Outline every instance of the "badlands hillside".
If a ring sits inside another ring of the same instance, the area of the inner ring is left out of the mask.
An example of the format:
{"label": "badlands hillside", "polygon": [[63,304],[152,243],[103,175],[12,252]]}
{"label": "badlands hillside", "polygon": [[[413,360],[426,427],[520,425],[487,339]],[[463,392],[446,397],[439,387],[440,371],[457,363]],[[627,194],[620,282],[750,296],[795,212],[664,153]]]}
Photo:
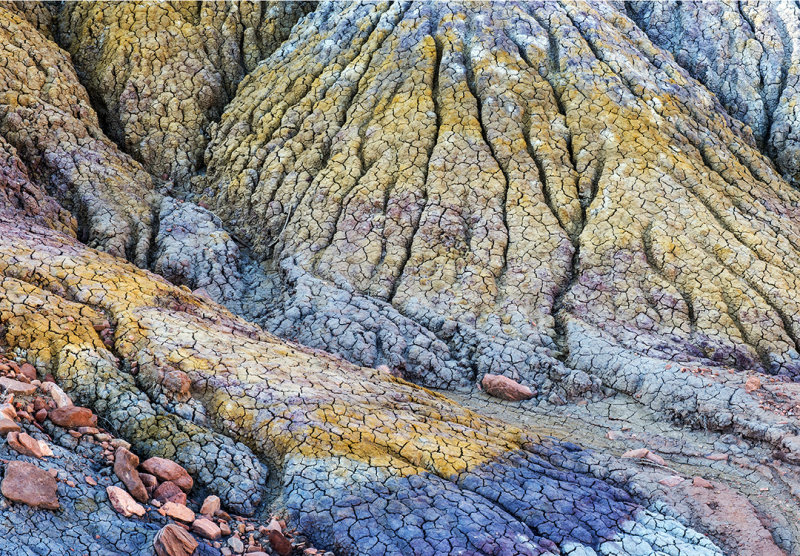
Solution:
{"label": "badlands hillside", "polygon": [[800,4],[788,1],[547,1],[520,2],[0,2],[0,555],[281,555],[800,555]]}

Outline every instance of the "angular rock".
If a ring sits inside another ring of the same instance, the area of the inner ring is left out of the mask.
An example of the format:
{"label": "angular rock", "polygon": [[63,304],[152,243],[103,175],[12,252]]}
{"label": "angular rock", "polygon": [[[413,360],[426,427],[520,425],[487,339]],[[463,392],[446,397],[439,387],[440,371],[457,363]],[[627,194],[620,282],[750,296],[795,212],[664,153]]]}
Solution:
{"label": "angular rock", "polygon": [[510,401],[520,401],[530,399],[534,396],[534,392],[528,387],[521,384],[514,380],[502,375],[487,374],[482,378],[481,385],[486,392],[491,395],[498,398]]}
{"label": "angular rock", "polygon": [[168,500],[162,507],[161,510],[168,516],[174,519],[187,523],[192,523],[195,519],[195,513],[185,505],[176,503]]}
{"label": "angular rock", "polygon": [[38,441],[26,433],[22,432],[11,432],[7,435],[6,439],[10,447],[22,455],[38,458],[42,458],[44,455]]}
{"label": "angular rock", "polygon": [[0,415],[9,419],[13,420],[17,418],[17,412],[15,408],[12,404],[8,403],[3,403],[5,404],[0,404]]}
{"label": "angular rock", "polygon": [[147,502],[148,498],[148,494],[136,468],[139,462],[139,457],[122,447],[115,451],[114,472],[119,479],[123,482],[130,493],[134,498],[140,502]]}
{"label": "angular rock", "polygon": [[289,556],[292,551],[292,547],[291,543],[284,535],[281,527],[277,520],[273,519],[266,528],[269,541],[273,551],[282,556]]}
{"label": "angular rock", "polygon": [[40,449],[43,455],[43,457],[53,457],[54,455],[53,451],[52,450],[49,445],[48,443],[43,440],[39,440],[36,442],[38,442]]}
{"label": "angular rock", "polygon": [[685,479],[679,476],[674,475],[662,479],[658,481],[660,485],[661,484],[668,487],[674,487],[682,483]]}
{"label": "angular rock", "polygon": [[707,480],[701,477],[695,476],[692,483],[693,486],[698,487],[709,489],[713,489],[713,484]]}
{"label": "angular rock", "polygon": [[148,473],[140,472],[139,476],[147,491],[150,496],[153,496],[153,494],[158,485],[158,482],[156,477]]}
{"label": "angular rock", "polygon": [[19,372],[24,376],[30,381],[37,379],[37,372],[35,367],[28,362],[22,364],[19,368]]}
{"label": "angular rock", "polygon": [[153,546],[158,556],[191,556],[197,548],[199,544],[192,536],[189,532],[177,525],[173,524],[168,524],[159,531],[155,536]]}
{"label": "angular rock", "polygon": [[115,511],[120,514],[127,517],[134,515],[141,517],[145,515],[146,511],[144,507],[135,501],[128,492],[118,487],[112,485],[105,488],[110,502]]}
{"label": "angular rock", "polygon": [[73,405],[71,398],[54,382],[46,381],[41,384],[41,390],[51,396],[55,403],[57,408],[67,407]]}
{"label": "angular rock", "polygon": [[186,492],[190,491],[193,485],[193,479],[183,467],[173,461],[155,456],[144,461],[141,465],[141,469],[157,477],[163,481],[170,481],[174,483]]}
{"label": "angular rock", "polygon": [[751,393],[761,388],[761,381],[758,377],[752,376],[746,380],[744,388],[747,393]]}
{"label": "angular rock", "polygon": [[204,538],[211,540],[218,540],[222,535],[220,527],[208,518],[201,517],[196,519],[192,524],[192,530]]}
{"label": "angular rock", "polygon": [[637,449],[629,450],[621,455],[622,458],[631,458],[635,459],[646,458],[650,451],[646,448],[641,448]]}
{"label": "angular rock", "polygon": [[152,496],[161,503],[172,502],[179,504],[185,504],[187,500],[186,493],[174,483],[170,481],[165,481],[154,490]]}
{"label": "angular rock", "polygon": [[216,513],[221,507],[221,501],[219,497],[215,495],[208,495],[204,500],[201,506],[200,510],[200,514],[209,517],[213,517]]}
{"label": "angular rock", "polygon": [[666,461],[660,456],[657,454],[653,452],[648,450],[648,452],[645,456],[645,460],[646,459],[655,463],[662,466],[666,465]]}
{"label": "angular rock", "polygon": [[21,429],[17,423],[12,420],[5,417],[0,417],[0,436],[5,436],[11,432],[19,432]]}
{"label": "angular rock", "polygon": [[76,429],[79,427],[94,427],[97,422],[97,417],[90,409],[72,405],[55,408],[48,412],[48,416],[51,421],[57,425],[67,428]]}
{"label": "angular rock", "polygon": [[37,508],[56,510],[60,508],[57,491],[57,484],[54,478],[47,472],[30,463],[19,461],[12,461],[7,465],[4,478],[0,486],[0,490],[4,496],[10,500],[28,505]]}
{"label": "angular rock", "polygon": [[0,377],[0,390],[2,390],[12,394],[31,395],[37,391],[37,386],[17,380],[6,377]]}

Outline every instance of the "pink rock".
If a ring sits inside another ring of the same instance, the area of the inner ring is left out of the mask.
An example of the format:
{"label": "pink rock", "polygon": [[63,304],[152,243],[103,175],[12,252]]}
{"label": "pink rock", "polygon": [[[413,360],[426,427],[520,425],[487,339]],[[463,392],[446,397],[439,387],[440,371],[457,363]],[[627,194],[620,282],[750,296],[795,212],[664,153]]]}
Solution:
{"label": "pink rock", "polygon": [[211,495],[206,497],[201,507],[200,512],[201,514],[206,516],[213,517],[217,511],[221,508],[221,501],[219,497],[215,495]]}
{"label": "pink rock", "polygon": [[20,426],[12,420],[5,417],[0,417],[0,435],[5,436],[12,432],[20,432],[21,430]]}
{"label": "pink rock", "polygon": [[12,461],[6,466],[5,476],[0,486],[0,490],[4,496],[10,500],[38,508],[57,510],[61,507],[58,500],[56,480],[47,472],[30,463],[19,461]]}
{"label": "pink rock", "polygon": [[744,388],[747,393],[753,392],[761,388],[761,381],[758,377],[752,376],[746,380]]}
{"label": "pink rock", "polygon": [[671,488],[677,486],[685,480],[681,477],[673,475],[660,480],[659,483],[666,486]]}
{"label": "pink rock", "polygon": [[186,494],[174,483],[170,481],[165,481],[154,490],[152,497],[162,503],[171,502],[169,501],[179,504],[185,504],[187,500]]}
{"label": "pink rock", "polygon": [[13,405],[9,403],[0,404],[0,416],[13,420],[17,418],[17,412]]}
{"label": "pink rock", "polygon": [[25,362],[20,367],[20,373],[24,376],[30,381],[37,379],[37,372],[35,367],[29,363]]}
{"label": "pink rock", "polygon": [[650,451],[645,448],[641,448],[637,449],[634,449],[626,452],[620,457],[625,458],[630,458],[637,459],[646,458]]}
{"label": "pink rock", "polygon": [[45,380],[41,386],[42,391],[50,395],[58,408],[72,406],[73,402],[65,392],[54,382]]}
{"label": "pink rock", "polygon": [[152,496],[154,492],[158,485],[157,478],[151,474],[142,472],[138,474],[147,491],[149,496]]}
{"label": "pink rock", "polygon": [[498,398],[510,401],[520,401],[529,399],[534,396],[534,392],[528,387],[521,384],[507,377],[500,375],[488,374],[483,377],[481,382],[481,386],[488,394]]}
{"label": "pink rock", "polygon": [[55,455],[54,454],[49,446],[45,441],[41,440],[37,440],[40,450],[42,453],[43,457],[52,457]]}
{"label": "pink rock", "polygon": [[125,490],[115,486],[108,486],[106,490],[110,503],[116,512],[126,517],[134,515],[141,517],[145,515],[145,508],[134,500]]}
{"label": "pink rock", "polygon": [[718,453],[713,453],[706,456],[705,457],[710,460],[715,461],[727,461],[729,457],[728,454]]}
{"label": "pink rock", "polygon": [[143,462],[141,465],[142,470],[154,475],[163,481],[170,481],[174,483],[187,493],[193,487],[193,480],[187,471],[180,465],[170,460],[157,457],[153,457]]}
{"label": "pink rock", "polygon": [[26,433],[22,432],[10,432],[7,436],[7,441],[10,447],[22,455],[38,458],[43,458],[43,453],[39,444],[38,441]]}
{"label": "pink rock", "polygon": [[665,466],[666,465],[666,461],[660,456],[651,451],[648,450],[648,452],[644,458],[655,463],[659,465]]}
{"label": "pink rock", "polygon": [[6,377],[0,377],[0,388],[8,392],[8,393],[24,395],[31,395],[36,392],[37,387],[34,385]]}
{"label": "pink rock", "polygon": [[188,523],[195,521],[195,513],[186,506],[182,504],[178,504],[174,502],[168,501],[161,508],[166,515],[174,519]]}
{"label": "pink rock", "polygon": [[697,476],[693,478],[693,486],[698,487],[709,489],[712,489],[713,487],[712,483],[701,477]]}
{"label": "pink rock", "polygon": [[204,538],[211,540],[218,540],[222,535],[220,527],[208,518],[202,517],[195,520],[192,524],[192,530]]}

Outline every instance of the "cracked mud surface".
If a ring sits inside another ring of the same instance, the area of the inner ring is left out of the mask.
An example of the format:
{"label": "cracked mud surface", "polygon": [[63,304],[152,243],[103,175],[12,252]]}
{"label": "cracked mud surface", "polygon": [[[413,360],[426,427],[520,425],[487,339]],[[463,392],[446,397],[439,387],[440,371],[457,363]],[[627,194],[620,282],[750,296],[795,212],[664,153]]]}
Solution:
{"label": "cracked mud surface", "polygon": [[[561,3],[90,3],[1,3],[0,11],[0,346],[33,363],[144,457],[166,457],[188,469],[201,491],[218,495],[228,510],[265,520],[276,507],[317,547],[343,554],[799,554],[800,364],[800,201],[795,122],[797,7],[790,3],[761,4]],[[49,549],[100,554],[150,550],[158,524],[109,512],[103,495],[82,484],[56,513],[3,502],[0,526],[15,532],[0,549],[35,553],[33,526],[50,530]],[[499,402],[476,389],[485,374],[502,374],[536,391],[531,402]],[[93,497],[102,514],[102,537],[74,501],[78,494]],[[71,445],[59,448],[64,473],[86,464]],[[18,457],[0,441],[3,459]]]}

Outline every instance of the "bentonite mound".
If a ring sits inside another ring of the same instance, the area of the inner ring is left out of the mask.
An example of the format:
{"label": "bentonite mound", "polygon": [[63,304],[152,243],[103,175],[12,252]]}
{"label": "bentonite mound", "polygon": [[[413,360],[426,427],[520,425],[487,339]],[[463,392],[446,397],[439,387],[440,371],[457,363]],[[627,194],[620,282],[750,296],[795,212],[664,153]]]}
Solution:
{"label": "bentonite mound", "polygon": [[[167,553],[384,554],[800,554],[800,438],[796,413],[800,395],[800,211],[797,104],[798,6],[788,3],[547,2],[511,3],[414,2],[0,3],[0,349],[19,366],[0,365],[0,404],[16,405],[23,430],[54,446],[55,458],[22,455],[17,431],[0,441],[0,474],[16,459],[48,469],[58,478],[58,511],[0,498],[0,554],[81,553]],[[217,513],[206,524],[143,498],[142,516],[114,512],[105,484],[67,480],[84,468],[110,478],[136,494],[137,480],[117,469],[125,459],[85,439],[108,435],[90,426],[65,432],[37,397],[53,381],[143,458],[164,457],[191,473],[195,487],[171,493],[198,513],[203,496],[215,494],[243,527],[211,536],[230,515]],[[498,375],[527,402],[496,401],[486,375]],[[184,520],[193,534],[161,526]],[[35,366],[36,378],[18,370],[24,360]],[[284,516],[289,528],[273,525],[272,514]],[[20,428],[5,416],[0,429]]]}

